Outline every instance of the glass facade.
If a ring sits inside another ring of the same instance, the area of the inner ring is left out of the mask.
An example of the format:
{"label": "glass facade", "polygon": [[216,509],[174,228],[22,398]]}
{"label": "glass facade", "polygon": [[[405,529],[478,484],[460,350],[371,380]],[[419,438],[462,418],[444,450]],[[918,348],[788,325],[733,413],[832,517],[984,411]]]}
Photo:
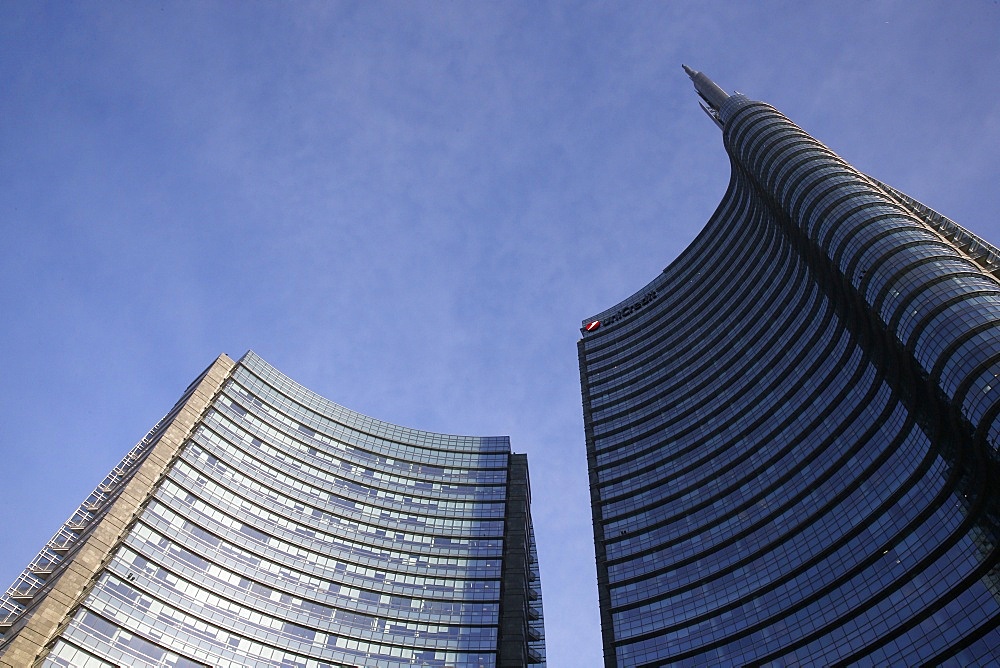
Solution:
{"label": "glass facade", "polygon": [[[290,668],[439,666],[474,667],[545,665],[540,584],[530,518],[526,457],[512,454],[507,437],[466,437],[423,432],[386,423],[349,411],[299,386],[250,351],[229,370],[134,513],[34,661],[35,665],[104,667],[277,666]],[[3,600],[4,635],[0,641],[0,661],[46,598],[56,598],[53,587],[62,573],[72,571],[77,548],[97,527],[102,513],[116,511],[103,500],[89,499],[74,518],[80,529],[68,529],[68,546],[54,551],[61,533],[39,555],[52,563],[47,573],[29,567]],[[98,490],[113,498],[136,473],[127,458],[118,477]],[[136,463],[163,437],[156,428],[137,448]]]}
{"label": "glass facade", "polygon": [[985,665],[1000,662],[1000,577],[997,546],[1000,451],[1000,283],[992,272],[1000,265],[1000,252],[935,212],[854,169],[771,107],[739,95],[727,96],[700,74],[689,70],[732,159],[732,176],[727,193],[702,233],[662,274],[622,303],[584,321],[579,351],[606,666],[717,665]]}

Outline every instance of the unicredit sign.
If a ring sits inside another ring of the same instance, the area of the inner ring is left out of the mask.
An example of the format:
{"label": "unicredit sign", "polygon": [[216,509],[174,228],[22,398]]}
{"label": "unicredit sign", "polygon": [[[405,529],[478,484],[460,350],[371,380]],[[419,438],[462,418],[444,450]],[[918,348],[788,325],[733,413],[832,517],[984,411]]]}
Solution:
{"label": "unicredit sign", "polygon": [[600,327],[614,324],[638,311],[656,299],[658,295],[657,291],[653,290],[644,295],[641,300],[630,305],[622,308],[613,314],[601,320],[596,320],[589,323],[581,329],[582,333],[592,332]]}

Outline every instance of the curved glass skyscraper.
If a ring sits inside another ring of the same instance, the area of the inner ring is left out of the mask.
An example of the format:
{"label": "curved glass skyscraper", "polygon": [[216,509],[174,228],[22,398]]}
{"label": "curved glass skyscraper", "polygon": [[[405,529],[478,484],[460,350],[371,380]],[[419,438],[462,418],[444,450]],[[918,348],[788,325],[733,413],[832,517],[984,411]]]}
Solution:
{"label": "curved glass skyscraper", "polygon": [[1000,490],[1000,252],[920,203],[857,171],[768,105],[724,92],[704,75],[688,70],[732,160],[732,182],[702,234],[661,274],[625,301],[584,322],[579,349],[606,666],[766,665],[985,665],[1000,662],[1000,574],[997,570],[997,513]]}
{"label": "curved glass skyscraper", "polygon": [[539,580],[530,515],[526,456],[511,454],[508,438],[451,436],[404,428],[351,412],[299,386],[250,352],[237,362],[222,355],[81,506],[0,600],[0,665],[108,667],[279,666],[284,668],[442,666],[468,667],[545,665]]}

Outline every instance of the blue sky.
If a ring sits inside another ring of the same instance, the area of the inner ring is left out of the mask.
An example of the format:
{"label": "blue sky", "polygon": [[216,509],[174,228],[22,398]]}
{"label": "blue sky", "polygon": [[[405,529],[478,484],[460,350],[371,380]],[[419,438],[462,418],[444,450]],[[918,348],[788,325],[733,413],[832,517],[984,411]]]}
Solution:
{"label": "blue sky", "polygon": [[304,385],[352,409],[407,426],[451,433],[509,434],[515,450],[529,454],[551,666],[598,666],[601,652],[576,348],[579,322],[642,288],[696,236],[724,193],[730,172],[718,129],[701,113],[682,61],[714,78],[723,87],[771,103],[858,168],[902,190],[992,241],[1000,243],[1000,5],[996,2],[804,2],[456,3],[30,3],[0,2],[0,405],[0,587],[12,581],[59,524],[220,352],[238,356],[250,348]]}

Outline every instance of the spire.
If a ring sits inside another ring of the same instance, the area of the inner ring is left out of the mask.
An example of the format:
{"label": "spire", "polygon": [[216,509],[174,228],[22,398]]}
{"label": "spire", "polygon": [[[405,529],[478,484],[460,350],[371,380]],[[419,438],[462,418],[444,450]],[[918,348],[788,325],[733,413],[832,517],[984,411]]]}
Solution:
{"label": "spire", "polygon": [[684,70],[694,83],[695,88],[699,95],[713,111],[718,112],[722,104],[729,98],[728,94],[704,74],[690,68],[686,65],[682,65]]}

